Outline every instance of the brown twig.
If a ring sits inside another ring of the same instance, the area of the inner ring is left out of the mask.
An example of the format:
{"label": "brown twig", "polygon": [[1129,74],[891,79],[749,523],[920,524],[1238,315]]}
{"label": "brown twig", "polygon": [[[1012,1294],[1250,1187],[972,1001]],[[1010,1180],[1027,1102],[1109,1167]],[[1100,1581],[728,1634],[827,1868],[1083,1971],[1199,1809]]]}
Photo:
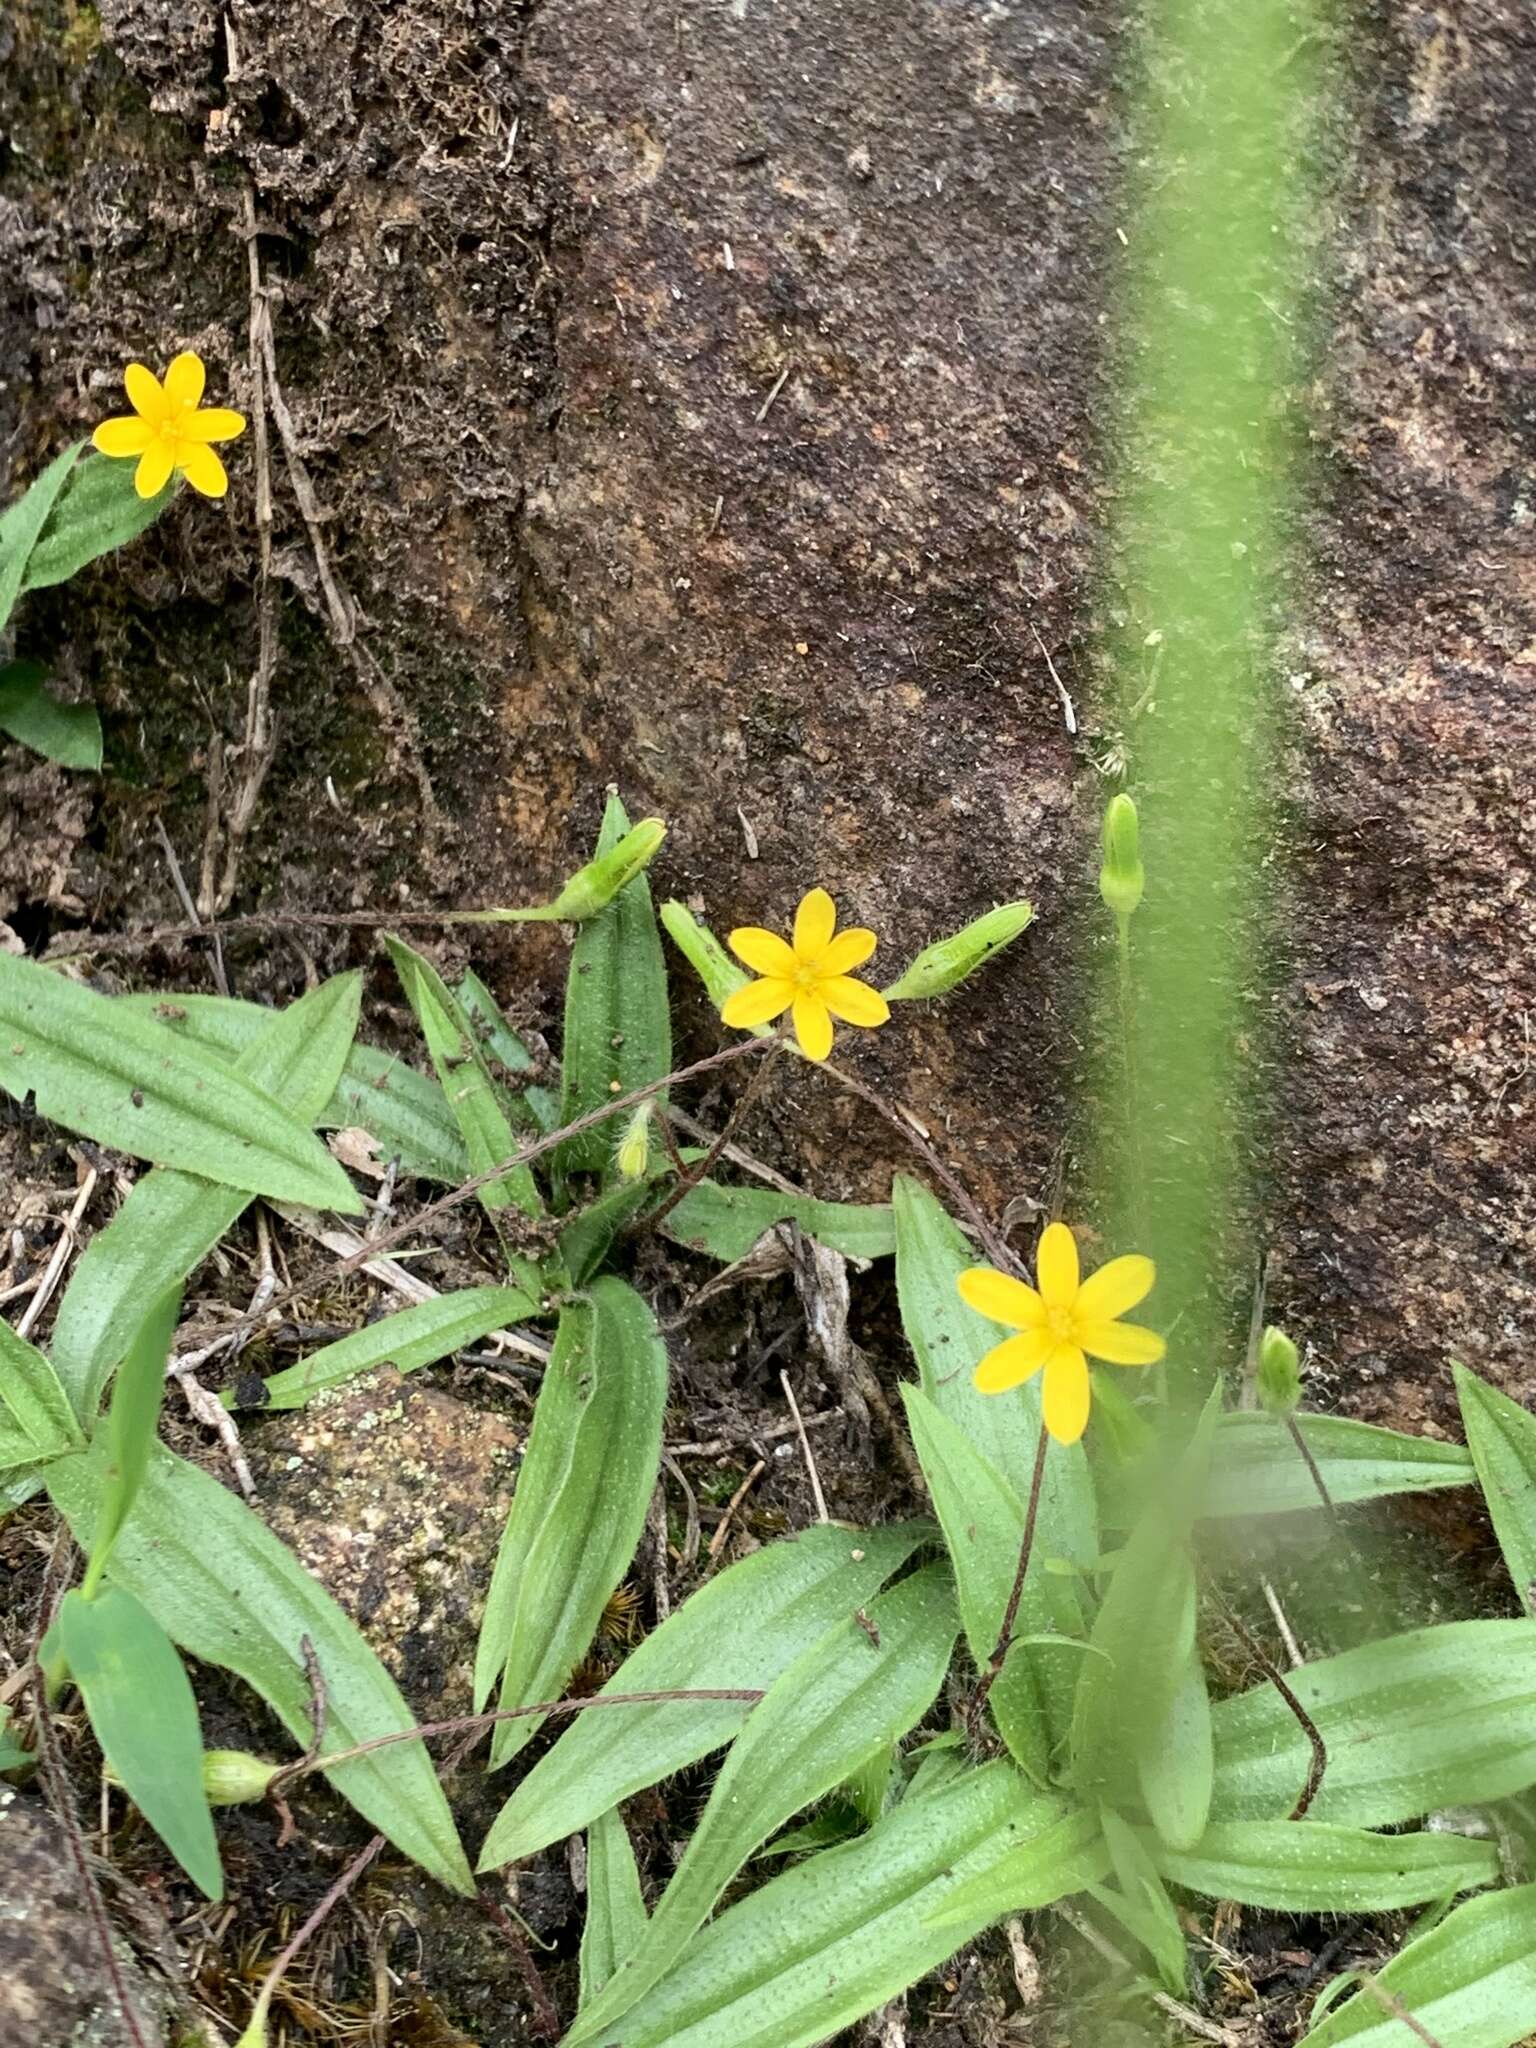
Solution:
{"label": "brown twig", "polygon": [[[154,823],[176,895],[189,919],[200,927],[203,921],[189,889],[177,854],[161,817],[157,813]],[[231,993],[220,945],[216,932],[213,936],[213,950],[210,964],[217,993],[227,999]]]}
{"label": "brown twig", "polygon": [[298,1951],[352,1888],[384,1846],[386,1837],[376,1833],[345,1868],[279,1955],[262,1983],[252,2015],[252,2025],[265,2018],[276,1989]]}
{"label": "brown twig", "polygon": [[722,1549],[734,1514],[748,1492],[766,1468],[766,1460],[760,1458],[743,1479],[731,1497],[707,1549],[707,1561],[712,1564],[717,1560]]}
{"label": "brown twig", "polygon": [[1405,2026],[1428,2048],[1442,2048],[1442,2042],[1404,2005],[1403,2001],[1381,1984],[1375,1974],[1360,1968],[1352,1973],[1365,1993],[1379,2004],[1382,2009]]}
{"label": "brown twig", "polygon": [[1336,1505],[1328,1488],[1316,1459],[1309,1446],[1294,1414],[1284,1417],[1285,1424],[1295,1446],[1306,1465],[1321,1502],[1336,1530],[1340,1527]]}
{"label": "brown twig", "polygon": [[482,1714],[420,1724],[414,1728],[378,1737],[333,1754],[299,1766],[293,1775],[306,1775],[313,1770],[330,1770],[388,1746],[445,1735],[484,1731],[499,1722],[533,1716],[564,1716],[596,1708],[671,1703],[736,1701],[756,1704],[764,1696],[761,1688],[707,1688],[703,1689],[677,1689],[630,1693],[602,1693],[580,1698],[564,1698],[511,1709],[492,1710]]}
{"label": "brown twig", "polygon": [[[630,1228],[630,1234],[640,1234],[656,1230],[687,1195],[708,1176],[730,1139],[761,1091],[774,1065],[771,1057],[758,1068],[736,1102],[720,1132],[702,1158],[684,1170],[669,1193],[657,1207],[634,1222]],[[781,1050],[783,1042],[780,1038],[773,1041]]]}
{"label": "brown twig", "polygon": [[1227,1620],[1261,1668],[1305,1733],[1311,1749],[1311,1759],[1306,1783],[1289,1817],[1293,1821],[1303,1819],[1314,1801],[1321,1786],[1327,1765],[1327,1750],[1322,1734],[1286,1678],[1234,1609],[1218,1595],[1218,1599]]}
{"label": "brown twig", "polygon": [[816,1463],[802,1416],[787,1372],[780,1370],[779,1380],[789,1406],[810,1482],[819,1522],[826,1523],[830,1519]]}
{"label": "brown twig", "polygon": [[994,1228],[962,1182],[898,1105],[891,1102],[859,1077],[827,1061],[819,1063],[821,1071],[875,1109],[899,1133],[951,1195],[997,1268],[1018,1277],[1022,1271],[1019,1261]]}
{"label": "brown twig", "polygon": [[505,1908],[484,1892],[478,1894],[482,1907],[506,1940],[535,2010],[532,2025],[542,2039],[556,2041],[563,2031],[557,2010],[526,1940]]}
{"label": "brown twig", "polygon": [[990,1691],[1000,1674],[1010,1649],[1031,1557],[1037,1523],[1050,1435],[1042,1421],[1039,1434],[1016,1572],[996,1643],[969,1707],[968,1718],[973,1728],[979,1726],[981,1712]]}

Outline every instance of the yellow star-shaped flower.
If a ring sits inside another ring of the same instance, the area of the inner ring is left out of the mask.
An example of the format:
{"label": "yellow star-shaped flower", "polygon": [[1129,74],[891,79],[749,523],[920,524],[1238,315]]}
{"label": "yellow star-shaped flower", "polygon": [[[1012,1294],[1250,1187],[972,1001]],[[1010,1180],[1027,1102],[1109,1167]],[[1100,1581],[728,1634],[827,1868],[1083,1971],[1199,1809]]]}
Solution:
{"label": "yellow star-shaped flower", "polygon": [[1082,1435],[1089,1415],[1091,1395],[1087,1357],[1127,1366],[1143,1366],[1161,1361],[1167,1348],[1162,1337],[1140,1326],[1122,1323],[1117,1319],[1144,1299],[1155,1283],[1155,1264],[1143,1255],[1118,1256],[1082,1281],[1075,1239],[1064,1223],[1052,1222],[1041,1235],[1036,1257],[1038,1289],[987,1266],[968,1269],[957,1278],[960,1296],[979,1313],[1019,1331],[987,1353],[975,1369],[974,1382],[982,1393],[1003,1393],[1043,1370],[1042,1416],[1047,1430],[1060,1443],[1075,1443]]}
{"label": "yellow star-shaped flower", "polygon": [[138,458],[134,485],[140,498],[156,497],[175,472],[185,476],[192,488],[214,499],[223,497],[229,480],[222,461],[210,444],[237,438],[246,426],[244,415],[226,408],[199,409],[205,385],[205,366],[198,355],[189,351],[178,354],[168,367],[163,384],[143,363],[129,363],[123,380],[133,414],[104,420],[95,430],[92,443],[100,453],[113,458]]}
{"label": "yellow star-shaped flower", "polygon": [[790,943],[762,927],[739,928],[728,935],[731,948],[746,966],[761,978],[736,991],[723,1006],[722,1021],[734,1029],[769,1023],[789,1009],[800,1050],[811,1060],[825,1060],[833,1049],[833,1017],[858,1026],[875,1027],[889,1021],[889,1006],[877,991],[852,977],[850,971],[868,960],[878,944],[874,932],[855,927],[836,933],[836,907],[826,890],[812,889],[798,907]]}

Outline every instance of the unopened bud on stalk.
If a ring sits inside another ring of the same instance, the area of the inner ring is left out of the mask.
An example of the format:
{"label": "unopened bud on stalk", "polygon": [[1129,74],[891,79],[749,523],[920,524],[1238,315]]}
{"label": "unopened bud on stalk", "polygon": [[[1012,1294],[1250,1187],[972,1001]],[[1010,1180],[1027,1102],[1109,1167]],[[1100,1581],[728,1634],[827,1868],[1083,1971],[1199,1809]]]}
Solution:
{"label": "unopened bud on stalk", "polygon": [[1293,1415],[1301,1399],[1301,1378],[1297,1346],[1280,1328],[1272,1326],[1266,1328],[1261,1339],[1257,1377],[1257,1391],[1262,1405],[1271,1413],[1283,1419]]}
{"label": "unopened bud on stalk", "polygon": [[641,1179],[645,1175],[650,1153],[650,1125],[654,1104],[653,1099],[648,1099],[638,1107],[625,1130],[615,1155],[617,1171],[624,1180],[634,1181]]}
{"label": "unopened bud on stalk", "polygon": [[[204,1793],[210,1805],[219,1806],[254,1803],[265,1798],[270,1784],[283,1767],[266,1759],[238,1750],[210,1750],[203,1753],[201,1770]],[[115,1789],[122,1790],[122,1781],[109,1763],[104,1763],[102,1775],[106,1783]]]}
{"label": "unopened bud on stalk", "polygon": [[662,844],[667,829],[663,820],[651,817],[636,824],[608,851],[587,864],[567,881],[556,898],[549,903],[521,909],[445,913],[444,922],[467,923],[494,923],[552,921],[581,923],[607,907],[627,884],[643,871]]}
{"label": "unopened bud on stalk", "polygon": [[589,863],[568,881],[548,911],[553,920],[582,922],[607,906],[630,881],[640,874],[658,851],[666,834],[666,825],[660,818],[648,818],[633,826],[610,851]]}
{"label": "unopened bud on stalk", "polygon": [[[735,963],[709,928],[696,919],[683,903],[673,900],[662,904],[659,913],[661,924],[702,981],[712,1004],[720,1010],[732,995],[752,978]],[[768,1035],[768,1025],[759,1025],[751,1028],[757,1036]]]}
{"label": "unopened bud on stalk", "polygon": [[1026,928],[1034,917],[1031,903],[1022,900],[1005,904],[979,917],[948,938],[938,941],[920,953],[896,982],[882,991],[887,1001],[919,1000],[941,996],[958,986]]}
{"label": "unopened bud on stalk", "polygon": [[1127,794],[1120,793],[1112,797],[1104,813],[1102,836],[1104,858],[1099,877],[1100,894],[1107,908],[1119,919],[1127,920],[1139,906],[1144,892],[1145,874],[1139,851],[1139,818],[1134,801]]}

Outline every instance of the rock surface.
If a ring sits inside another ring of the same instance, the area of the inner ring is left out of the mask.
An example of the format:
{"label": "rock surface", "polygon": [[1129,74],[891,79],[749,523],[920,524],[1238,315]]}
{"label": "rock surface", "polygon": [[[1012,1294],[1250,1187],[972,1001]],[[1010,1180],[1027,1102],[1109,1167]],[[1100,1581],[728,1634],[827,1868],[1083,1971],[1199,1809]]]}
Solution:
{"label": "rock surface", "polygon": [[[33,2048],[132,2048],[132,2036],[122,2018],[61,1828],[39,1800],[0,1783],[0,2040]],[[170,2003],[163,1987],[152,1984],[120,1942],[117,1950],[121,1980],[134,2004],[134,2016],[142,2048],[165,2048]]]}
{"label": "rock surface", "polygon": [[[110,0],[100,20],[59,0],[22,0],[3,28],[10,154],[0,170],[0,430],[15,477],[108,407],[120,360],[191,342],[247,401],[245,207],[250,188],[286,400],[356,644],[336,645],[282,450],[275,469],[281,752],[240,877],[245,900],[333,907],[407,888],[446,900],[534,895],[580,853],[607,777],[673,821],[664,882],[719,918],[780,918],[813,876],[883,932],[891,958],[1005,894],[1030,893],[1041,923],[974,1001],[904,1024],[862,1055],[950,1136],[988,1196],[1048,1195],[1068,1122],[1091,920],[1089,831],[1114,733],[1098,724],[1092,667],[1109,409],[1099,339],[1110,299],[1123,143],[1118,12],[1072,0],[992,6],[560,0],[521,13],[486,0],[347,9]],[[1291,949],[1273,1046],[1284,1101],[1271,1160],[1276,1304],[1317,1349],[1321,1393],[1382,1417],[1450,1419],[1444,1360],[1455,1349],[1529,1397],[1530,1142],[1534,444],[1520,380],[1530,369],[1536,48],[1518,0],[1375,10],[1350,51],[1352,109],[1333,303],[1315,390],[1316,573],[1301,622]],[[195,844],[211,734],[236,742],[257,636],[248,448],[228,513],[192,505],[76,594],[31,604],[21,637],[106,708],[115,769],[94,822],[70,812],[15,864],[23,935],[52,928],[72,897],[107,919],[173,901],[147,829],[157,807]],[[828,1191],[879,1186],[890,1155],[836,1100],[804,1084]],[[482,964],[554,1011],[555,937],[488,944]],[[1067,733],[1047,654],[1075,699],[1081,731]]]}

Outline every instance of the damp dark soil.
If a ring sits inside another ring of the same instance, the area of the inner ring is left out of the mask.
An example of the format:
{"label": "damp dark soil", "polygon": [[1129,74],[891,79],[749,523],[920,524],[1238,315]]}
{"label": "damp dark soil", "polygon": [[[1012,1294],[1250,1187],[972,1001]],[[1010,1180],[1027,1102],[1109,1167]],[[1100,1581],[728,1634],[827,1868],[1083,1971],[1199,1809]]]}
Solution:
{"label": "damp dark soil", "polygon": [[[22,609],[16,644],[103,712],[106,772],[71,777],[0,739],[0,918],[26,948],[183,921],[159,833],[223,912],[422,910],[542,896],[589,845],[607,782],[671,823],[663,881],[713,919],[777,921],[813,875],[902,952],[1006,897],[1029,895],[1039,923],[971,998],[861,1046],[865,1073],[912,1103],[995,1213],[1072,1181],[1096,813],[1120,744],[1098,673],[1111,382],[1103,345],[1124,203],[1126,10],[1105,0],[674,0],[359,0],[319,7],[296,0],[12,0],[0,22],[0,498],[115,405],[122,362],[194,346],[232,403],[253,404],[253,324],[273,330],[272,524],[264,546],[248,440],[225,506],[183,501],[138,545]],[[1418,1431],[1454,1433],[1451,1356],[1535,1403],[1536,1177],[1532,1140],[1536,683],[1536,29],[1523,0],[1376,1],[1357,11],[1332,298],[1313,387],[1312,572],[1292,640],[1288,911],[1266,1030],[1276,1108],[1263,1150],[1270,1310],[1307,1341],[1316,1404]],[[263,1509],[370,1627],[423,1715],[456,1710],[478,1585],[527,1416],[519,1391],[460,1367],[422,1384],[360,1388],[323,1415],[251,1425]],[[578,1891],[562,1852],[516,1878],[523,1942],[387,1866],[308,1966],[289,2036],[497,2048],[538,2038],[545,1995],[570,2014]],[[673,1439],[723,1445],[690,1465],[702,1535],[761,1456],[732,1544],[804,1522],[811,1508],[775,1378],[788,1360],[818,1412],[842,1404],[784,1276],[689,1315],[675,1335]],[[173,1951],[196,2002],[238,2026],[259,1964],[361,1839],[349,1814],[316,1798],[289,1848],[265,1813],[229,1821],[233,1919],[202,1919],[131,1827],[113,1833],[123,1927],[149,1975]],[[1067,1970],[1037,1986],[1001,1934],[967,1951],[868,2036],[941,2048],[1063,2037]],[[826,1194],[882,1197],[898,1155],[888,1130],[798,1071],[755,1119],[753,1149]],[[1254,2048],[1285,2041],[1337,1928],[1224,1923],[1211,1999]],[[13,1107],[0,1107],[0,1218],[45,1259],[90,1160]],[[286,1001],[313,975],[373,959],[369,934],[298,931],[228,942],[238,993]],[[522,1023],[558,1041],[562,945],[539,927],[476,941],[474,963]],[[913,1504],[889,1444],[834,1413],[815,1438],[838,1512],[879,1517]],[[1460,1598],[1495,1598],[1486,1529],[1455,1507],[1428,1516]],[[209,987],[201,949],[171,944],[97,961],[105,986]],[[3,1531],[9,1621],[31,1612],[50,1530],[31,1508]],[[855,1335],[888,1387],[903,1368],[886,1278],[855,1280]],[[652,1884],[664,1876],[699,1795],[688,1782],[632,1818]],[[215,1739],[271,1741],[248,1698],[201,1673]],[[682,1313],[704,1269],[656,1251],[644,1279],[667,1315]],[[698,1569],[641,1558],[639,1625]],[[403,1044],[393,983],[375,963],[368,1031]],[[454,1785],[471,1835],[493,1798],[470,1769]],[[275,722],[270,767],[247,711],[260,676]],[[683,999],[683,1045],[708,1050],[709,1018]],[[441,1254],[451,1278],[482,1257],[471,1231]],[[310,1305],[317,1322],[365,1314],[363,1294]]]}

